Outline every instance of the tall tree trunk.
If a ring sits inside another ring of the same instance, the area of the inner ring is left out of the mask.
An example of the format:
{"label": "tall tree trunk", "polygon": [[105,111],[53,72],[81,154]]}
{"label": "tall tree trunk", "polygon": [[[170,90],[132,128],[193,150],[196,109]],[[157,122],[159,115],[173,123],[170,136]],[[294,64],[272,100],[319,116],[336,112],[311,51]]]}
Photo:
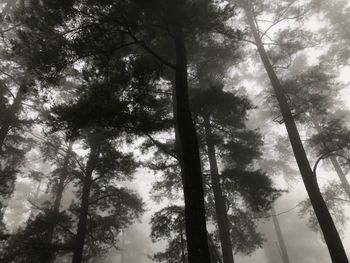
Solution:
{"label": "tall tree trunk", "polygon": [[289,257],[287,251],[283,237],[276,213],[276,212],[273,206],[272,209],[272,216],[273,222],[277,237],[280,250],[281,250],[281,256],[284,263],[290,263]]}
{"label": "tall tree trunk", "polygon": [[67,179],[68,171],[69,160],[72,153],[73,142],[70,142],[68,148],[66,155],[64,158],[61,173],[60,171],[59,181],[57,186],[57,190],[55,194],[55,198],[54,203],[53,210],[55,213],[59,213],[63,194],[65,186],[65,180]]}
{"label": "tall tree trunk", "polygon": [[194,124],[192,118],[189,105],[187,73],[187,58],[184,35],[183,36],[182,26],[180,21],[175,21],[173,29],[174,35],[176,54],[176,71],[174,93],[174,108],[175,128],[177,135],[180,161],[182,173],[185,204],[185,221],[189,263],[210,263],[210,257],[207,237],[204,198],[202,182],[202,177],[197,136]]}
{"label": "tall tree trunk", "polygon": [[332,218],[322,196],[315,176],[312,171],[300,138],[294,119],[292,115],[281,85],[277,76],[270,62],[257,30],[249,3],[246,3],[244,7],[247,19],[255,40],[261,59],[269,77],[278,101],[281,112],[288,134],[294,154],[296,160],[305,186],[320,226],[331,257],[333,262],[340,263],[347,263],[348,261],[344,248]]}
{"label": "tall tree trunk", "polygon": [[204,123],[206,135],[206,145],[207,143],[209,161],[211,174],[211,182],[214,195],[215,203],[215,207],[220,240],[221,242],[221,247],[223,258],[223,263],[233,263],[234,261],[230,236],[230,232],[229,221],[227,215],[227,211],[225,203],[219,178],[219,174],[216,157],[215,146],[213,143],[210,121],[209,116],[204,116]]}
{"label": "tall tree trunk", "polygon": [[92,174],[97,162],[99,151],[99,145],[97,145],[95,141],[94,143],[90,143],[90,152],[85,171],[85,177],[84,177],[82,193],[80,211],[78,226],[77,234],[75,240],[72,263],[81,263],[82,261],[84,244],[85,242],[85,238],[87,231],[87,222],[89,203],[89,199],[90,191],[92,180]]}
{"label": "tall tree trunk", "polygon": [[24,95],[23,87],[20,87],[16,95],[12,104],[4,117],[3,123],[1,123],[0,134],[0,153],[7,135],[13,123],[20,108],[21,103]]}

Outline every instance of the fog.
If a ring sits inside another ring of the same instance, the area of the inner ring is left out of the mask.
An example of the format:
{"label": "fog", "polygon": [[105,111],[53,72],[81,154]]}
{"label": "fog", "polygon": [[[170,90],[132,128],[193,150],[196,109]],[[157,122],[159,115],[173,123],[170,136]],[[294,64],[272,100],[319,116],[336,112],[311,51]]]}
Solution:
{"label": "fog", "polygon": [[329,263],[348,262],[350,251],[349,219],[350,215],[350,88],[350,1],[346,0],[228,0],[173,0],[131,1],[107,0],[101,1],[1,0],[0,6],[0,263],[149,263],[153,262],[176,263]]}

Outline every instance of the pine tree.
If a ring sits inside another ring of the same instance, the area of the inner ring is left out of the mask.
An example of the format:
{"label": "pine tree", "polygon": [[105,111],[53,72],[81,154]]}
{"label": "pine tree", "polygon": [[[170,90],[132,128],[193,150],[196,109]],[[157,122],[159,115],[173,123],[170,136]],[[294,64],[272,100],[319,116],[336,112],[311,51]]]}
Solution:
{"label": "pine tree", "polygon": [[301,175],[307,191],[327,244],[331,257],[334,262],[348,262],[343,246],[336,228],[319,189],[316,178],[311,168],[298,132],[295,121],[287,101],[281,84],[273,68],[262,42],[261,37],[257,29],[253,14],[253,2],[241,2],[243,8],[260,56],[267,73],[269,77],[278,102],[293,150]]}
{"label": "pine tree", "polygon": [[[199,155],[196,134],[192,120],[188,102],[187,63],[186,45],[196,40],[199,36],[210,35],[218,28],[226,30],[225,20],[229,18],[232,12],[231,8],[220,8],[210,1],[197,1],[199,3],[166,1],[151,1],[146,3],[139,1],[126,2],[124,1],[100,3],[96,6],[86,1],[69,1],[58,4],[54,4],[48,1],[41,2],[31,1],[29,5],[33,12],[30,17],[24,14],[21,19],[28,27],[37,29],[28,34],[24,31],[20,32],[20,38],[26,45],[18,44],[17,49],[18,53],[25,53],[32,63],[29,68],[39,73],[44,78],[58,77],[58,71],[64,69],[66,64],[77,59],[102,58],[106,59],[106,54],[114,54],[124,48],[130,54],[140,54],[157,69],[158,75],[165,66],[172,70],[174,83],[173,95],[175,125],[183,173],[186,210],[186,224],[189,253],[191,262],[207,262],[209,255],[206,235],[204,206]],[[83,15],[80,25],[70,23],[76,15],[76,9]],[[42,57],[32,50],[33,46],[40,46]],[[100,59],[101,66],[106,67],[102,63],[108,61]],[[62,25],[67,34],[62,33],[62,27],[57,25]],[[55,41],[43,41],[43,39],[55,39]],[[105,12],[106,5],[109,11]],[[104,40],[102,42],[93,40]]]}

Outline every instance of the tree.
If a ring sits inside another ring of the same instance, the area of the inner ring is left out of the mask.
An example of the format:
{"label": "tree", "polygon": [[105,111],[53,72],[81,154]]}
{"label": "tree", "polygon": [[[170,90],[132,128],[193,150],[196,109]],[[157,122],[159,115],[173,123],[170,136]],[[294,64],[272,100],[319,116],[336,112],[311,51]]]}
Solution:
{"label": "tree", "polygon": [[151,237],[153,242],[164,240],[170,240],[164,252],[158,252],[153,256],[153,260],[157,262],[161,262],[165,261],[169,263],[186,263],[188,257],[186,249],[185,228],[184,219],[184,208],[177,206],[170,206],[162,209],[154,214],[151,219]]}
{"label": "tree", "polygon": [[252,2],[246,2],[241,4],[245,12],[247,20],[256,43],[259,54],[269,77],[277,99],[294,153],[302,178],[321,228],[333,262],[348,262],[342,243],[331,216],[323,199],[314,174],[313,173],[308,160],[295,123],[294,118],[289,107],[280,82],[270,62],[259,33],[256,26],[253,14],[253,6]]}
{"label": "tree", "polygon": [[[76,59],[96,57],[106,54],[113,54],[123,48],[134,46],[139,47],[132,50],[138,54],[141,47],[143,55],[147,55],[145,61],[156,61],[155,65],[158,70],[164,65],[174,70],[175,82],[173,93],[174,113],[175,124],[181,162],[185,197],[186,223],[190,262],[207,262],[209,255],[206,235],[204,206],[199,155],[196,134],[192,120],[188,102],[187,65],[186,45],[205,35],[211,35],[217,28],[226,29],[225,20],[231,16],[231,8],[222,8],[209,1],[188,2],[158,1],[143,2],[139,1],[125,2],[126,1],[101,2],[97,6],[85,1],[70,1],[58,4],[54,4],[48,1],[43,2],[31,1],[30,5],[33,12],[31,17],[23,16],[21,21],[33,29],[30,35],[22,30],[21,39],[28,44],[16,46],[20,54],[25,50],[33,63],[29,67],[36,71],[40,70],[41,77],[57,76],[57,72],[63,70],[66,63]],[[71,25],[70,21],[77,15],[76,10],[84,16],[80,24]],[[33,44],[42,48],[40,52],[45,56],[39,56],[30,48]],[[103,40],[102,49],[99,41],[93,41],[93,39]],[[56,39],[47,43],[41,39]],[[62,35],[62,24],[67,30]],[[52,49],[52,45],[59,45]],[[43,60],[38,63],[38,58]],[[109,10],[105,12],[107,5]]]}
{"label": "tree", "polygon": [[[269,209],[270,205],[280,193],[271,186],[272,183],[261,170],[254,170],[254,163],[260,156],[259,146],[262,142],[256,131],[249,130],[245,126],[248,111],[252,106],[247,98],[241,97],[231,93],[225,92],[220,84],[215,84],[209,84],[209,87],[200,87],[192,91],[192,108],[195,115],[203,149],[203,164],[209,162],[209,171],[210,183],[214,196],[216,212],[214,216],[217,220],[224,262],[228,260],[224,253],[230,253],[234,250],[249,254],[261,244],[261,239],[256,233],[256,242],[249,243],[248,240],[254,236],[254,229],[251,233],[252,237],[248,236],[239,238],[234,235],[242,235],[244,227],[240,223],[239,215],[249,220],[249,214],[260,210]],[[235,200],[241,198],[246,202],[241,209]],[[251,187],[258,189],[259,195],[254,195]],[[224,171],[219,172],[218,164],[219,160]],[[253,180],[262,184],[254,186]],[[233,211],[231,216],[227,214],[229,210]],[[228,217],[235,219],[229,221]],[[231,240],[235,241],[232,245]]]}

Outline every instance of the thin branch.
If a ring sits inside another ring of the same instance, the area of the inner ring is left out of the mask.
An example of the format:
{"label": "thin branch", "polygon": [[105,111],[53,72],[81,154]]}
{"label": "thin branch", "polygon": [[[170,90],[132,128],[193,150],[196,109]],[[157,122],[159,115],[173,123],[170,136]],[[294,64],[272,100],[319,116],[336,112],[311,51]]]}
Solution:
{"label": "thin branch", "polygon": [[17,24],[13,26],[6,29],[0,31],[0,34],[3,34],[8,32],[12,30],[17,28],[18,27],[22,25],[21,23],[19,24]]}
{"label": "thin branch", "polygon": [[162,143],[153,138],[150,134],[144,133],[157,147],[165,153],[169,155],[175,159],[177,160],[179,159],[177,155],[174,153],[173,153]]}
{"label": "thin branch", "polygon": [[266,216],[257,217],[253,217],[257,219],[264,218],[269,218],[273,216],[279,217],[277,216],[279,216],[290,212],[298,207],[300,203],[298,203],[298,204],[291,208],[282,212],[274,214],[270,214]]}
{"label": "thin branch", "polygon": [[31,206],[38,210],[45,211],[46,209],[39,206],[34,203],[29,199],[26,200],[31,204]]}
{"label": "thin branch", "polygon": [[59,223],[55,223],[64,230],[68,232],[69,233],[74,237],[76,236],[76,234],[70,230],[70,229]]}
{"label": "thin branch", "polygon": [[329,150],[329,151],[321,155],[316,161],[313,168],[313,173],[316,178],[317,176],[316,172],[317,168],[317,167],[320,161],[324,159],[329,157],[333,152],[338,150],[340,149],[332,149],[334,150]]}
{"label": "thin branch", "polygon": [[3,82],[5,81],[0,80],[0,84],[8,91],[13,98],[14,100],[15,98],[15,96],[10,89],[11,88],[7,88],[9,87]]}
{"label": "thin branch", "polygon": [[89,202],[89,205],[96,203],[99,201],[108,197],[112,197],[117,196],[115,197],[119,196],[115,194],[107,194],[105,195],[100,197],[94,200]]}
{"label": "thin branch", "polygon": [[176,66],[173,64],[169,62],[163,58],[157,53],[154,51],[148,46],[146,44],[144,41],[141,41],[138,39],[136,37],[129,29],[127,29],[128,33],[133,40],[134,38],[134,41],[139,43],[141,47],[146,50],[146,51],[152,55],[157,59],[163,64],[173,69],[176,69]]}
{"label": "thin branch", "polygon": [[12,79],[12,81],[14,81],[17,85],[21,85],[21,83],[17,81],[17,79],[11,75],[7,73],[0,69],[0,73],[4,74],[5,75]]}

